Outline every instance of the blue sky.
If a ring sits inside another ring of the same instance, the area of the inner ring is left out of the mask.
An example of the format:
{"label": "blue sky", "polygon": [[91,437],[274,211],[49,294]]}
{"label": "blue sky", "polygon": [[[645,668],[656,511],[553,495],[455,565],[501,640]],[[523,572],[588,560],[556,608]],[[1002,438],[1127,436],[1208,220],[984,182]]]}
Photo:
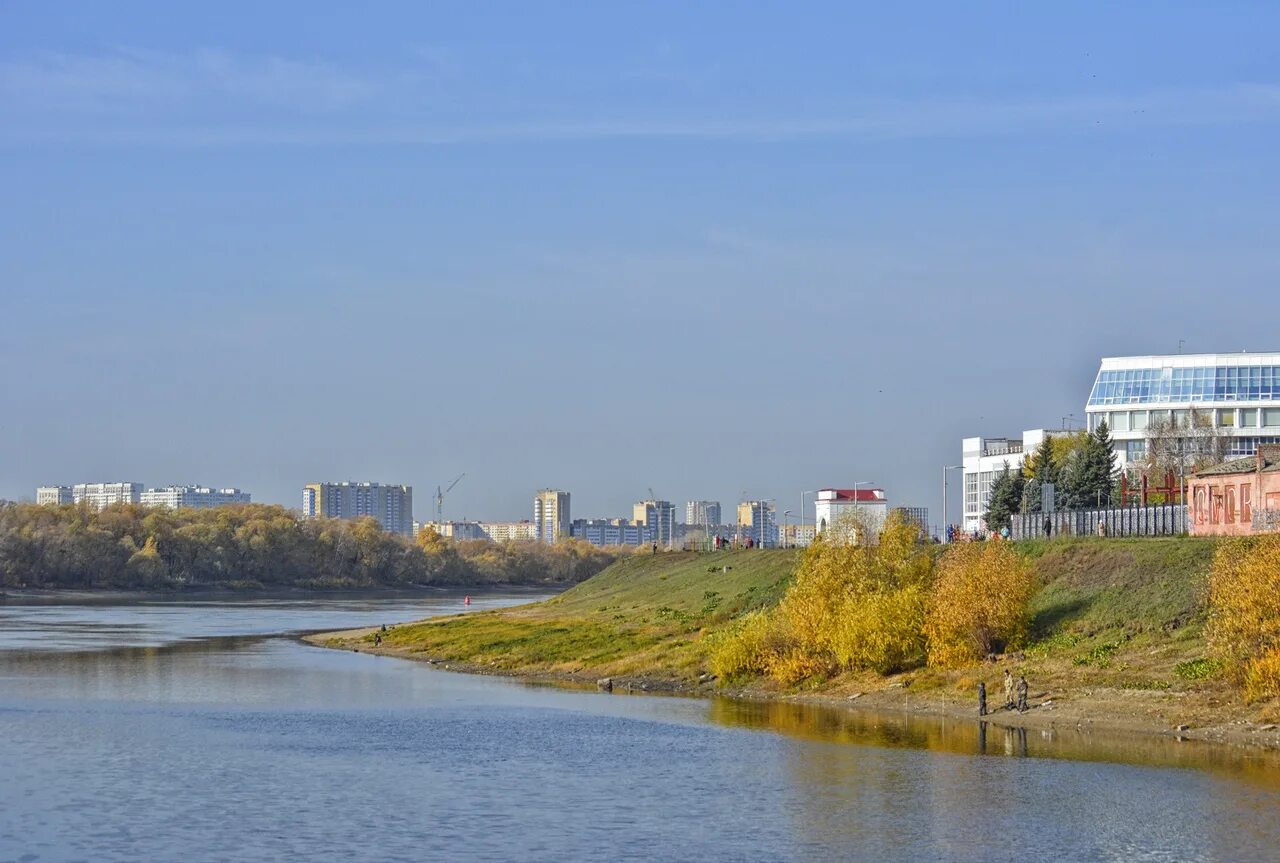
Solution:
{"label": "blue sky", "polygon": [[118,479],[240,485],[264,500],[296,505],[304,481],[349,478],[413,483],[423,517],[434,485],[467,472],[446,506],[451,517],[526,517],[538,486],[570,489],[575,515],[621,515],[650,488],[668,499],[770,497],[795,510],[801,489],[874,480],[897,502],[939,508],[939,467],[957,461],[962,436],[1012,434],[1080,415],[1100,356],[1163,352],[1280,349],[1275,323],[1280,135],[1280,8],[1263,4],[941,4],[899,11],[886,4],[372,4],[359,11],[310,3],[120,4],[0,5],[0,291],[0,497],[30,497],[36,484]]}

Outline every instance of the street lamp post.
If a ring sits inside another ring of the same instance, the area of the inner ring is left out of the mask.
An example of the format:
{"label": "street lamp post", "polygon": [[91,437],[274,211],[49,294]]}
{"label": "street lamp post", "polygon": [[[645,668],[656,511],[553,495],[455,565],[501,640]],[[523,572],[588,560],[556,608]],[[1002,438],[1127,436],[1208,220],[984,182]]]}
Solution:
{"label": "street lamp post", "polygon": [[946,542],[946,532],[949,525],[947,518],[948,476],[948,471],[960,469],[963,470],[963,465],[956,465],[952,466],[943,466],[942,471],[943,484],[942,493],[942,534],[941,541]]}
{"label": "street lamp post", "polygon": [[871,485],[873,481],[855,481],[853,484],[854,504],[855,539],[857,530],[860,527],[866,528],[859,522],[860,512],[860,506],[858,492],[858,485]]}
{"label": "street lamp post", "polygon": [[[786,535],[787,521],[788,517],[792,515],[794,511],[786,510],[783,514],[783,540],[782,544],[783,548],[787,548],[785,539]],[[794,541],[793,546],[794,548]]]}
{"label": "street lamp post", "polygon": [[[807,491],[802,491],[800,499],[801,500],[800,513],[800,527],[802,531],[805,524],[805,495],[817,494],[817,490],[809,490]],[[815,519],[815,538],[817,532]]]}

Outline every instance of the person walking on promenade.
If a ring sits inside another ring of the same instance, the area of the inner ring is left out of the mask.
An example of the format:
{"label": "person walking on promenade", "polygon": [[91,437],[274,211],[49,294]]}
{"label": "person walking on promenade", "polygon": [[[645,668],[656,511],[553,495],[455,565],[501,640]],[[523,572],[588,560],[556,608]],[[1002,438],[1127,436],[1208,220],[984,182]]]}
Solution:
{"label": "person walking on promenade", "polygon": [[1052,520],[1049,516],[1045,516],[1043,523],[1043,531],[1045,538],[1049,538],[1052,530]]}
{"label": "person walking on promenade", "polygon": [[1004,680],[1003,678],[1005,707],[1006,710],[1012,710],[1014,706],[1014,694],[1015,684],[1014,679],[1010,671],[1006,668],[1004,672]]}
{"label": "person walking on promenade", "polygon": [[1017,685],[1017,709],[1019,713],[1025,712],[1028,708],[1027,702],[1028,686],[1024,675],[1020,675]]}

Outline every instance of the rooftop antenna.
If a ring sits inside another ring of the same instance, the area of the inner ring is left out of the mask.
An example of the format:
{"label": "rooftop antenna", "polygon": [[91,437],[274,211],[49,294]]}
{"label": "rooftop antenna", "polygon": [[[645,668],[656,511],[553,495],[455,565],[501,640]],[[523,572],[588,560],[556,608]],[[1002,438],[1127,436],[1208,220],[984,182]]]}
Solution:
{"label": "rooftop antenna", "polygon": [[1183,352],[1184,339],[1179,339],[1178,344],[1178,354],[1182,354]]}

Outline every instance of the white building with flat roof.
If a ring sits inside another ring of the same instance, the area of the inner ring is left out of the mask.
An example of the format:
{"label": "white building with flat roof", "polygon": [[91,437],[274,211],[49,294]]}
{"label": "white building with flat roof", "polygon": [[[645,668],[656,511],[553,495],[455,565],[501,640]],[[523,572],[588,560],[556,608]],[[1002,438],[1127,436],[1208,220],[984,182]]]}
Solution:
{"label": "white building with flat roof", "polygon": [[1023,431],[1021,438],[996,438],[974,437],[962,439],[963,486],[962,527],[965,532],[985,531],[984,519],[989,503],[992,484],[1007,465],[1010,471],[1020,471],[1026,458],[1033,454],[1045,437],[1070,432],[1059,432],[1043,429]]}
{"label": "white building with flat roof", "polygon": [[141,494],[140,503],[149,506],[162,506],[174,509],[183,508],[206,509],[228,505],[251,503],[251,494],[236,488],[214,488],[198,486],[168,486],[170,487],[148,489]]}
{"label": "white building with flat roof", "polygon": [[36,504],[41,505],[57,505],[74,503],[73,491],[70,486],[46,486],[36,488]]}
{"label": "white building with flat roof", "polygon": [[1227,458],[1253,455],[1260,444],[1280,443],[1280,352],[1239,354],[1183,354],[1103,358],[1086,405],[1087,426],[1092,432],[1105,419],[1115,444],[1119,466],[1146,457],[1148,426],[1161,419],[1190,427],[1192,412],[1211,422],[1228,441]]}
{"label": "white building with flat roof", "polygon": [[83,502],[100,510],[110,505],[124,503],[140,504],[143,488],[142,483],[124,482],[114,483],[79,483],[72,487],[73,502],[78,504]]}

